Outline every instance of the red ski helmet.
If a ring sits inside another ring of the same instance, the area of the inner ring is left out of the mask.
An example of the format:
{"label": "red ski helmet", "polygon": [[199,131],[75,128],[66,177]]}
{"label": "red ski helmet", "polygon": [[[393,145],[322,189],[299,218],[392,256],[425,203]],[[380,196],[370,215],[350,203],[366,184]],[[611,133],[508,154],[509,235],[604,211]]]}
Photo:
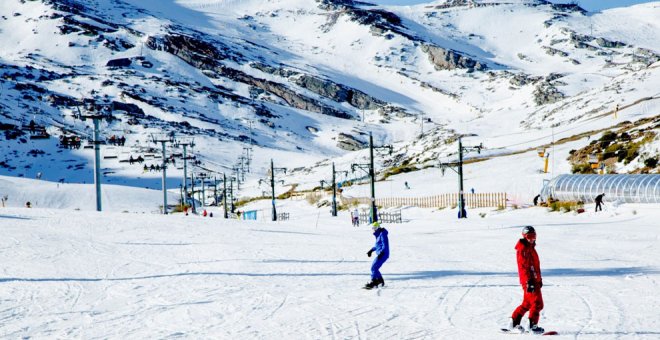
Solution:
{"label": "red ski helmet", "polygon": [[531,226],[525,226],[522,231],[522,236],[527,240],[531,242],[536,240],[536,234],[535,229]]}

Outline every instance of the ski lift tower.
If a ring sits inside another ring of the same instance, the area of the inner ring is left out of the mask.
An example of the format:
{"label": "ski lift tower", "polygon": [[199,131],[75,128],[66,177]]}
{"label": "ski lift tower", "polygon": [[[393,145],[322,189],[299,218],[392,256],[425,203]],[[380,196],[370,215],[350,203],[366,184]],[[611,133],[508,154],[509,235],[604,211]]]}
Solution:
{"label": "ski lift tower", "polygon": [[[286,174],[287,169],[285,168],[278,168],[274,167],[274,163],[272,158],[271,160],[270,175],[271,189],[272,211],[272,221],[277,221],[277,217],[275,199],[275,181],[276,183],[275,176],[276,172],[283,172]],[[283,179],[280,181],[283,185],[284,183]]]}
{"label": "ski lift tower", "polygon": [[204,209],[205,205],[205,183],[206,179],[210,176],[205,172],[200,172],[197,174],[197,178],[200,179],[201,184],[200,201],[201,209]]}
{"label": "ski lift tower", "polygon": [[175,141],[174,135],[171,133],[151,133],[151,141],[156,144],[160,143],[162,147],[162,180],[163,202],[163,214],[167,214],[167,202],[166,179],[166,170],[167,166],[166,151],[166,143],[174,143]]}
{"label": "ski lift tower", "polygon": [[470,147],[464,147],[462,144],[462,138],[460,135],[458,138],[458,153],[459,157],[458,162],[446,163],[440,163],[440,166],[443,177],[446,168],[449,168],[455,172],[459,175],[459,187],[458,210],[458,218],[466,218],[464,194],[463,175],[463,152],[472,151],[477,151],[479,154],[483,148],[483,143],[478,146]]}
{"label": "ski lift tower", "polygon": [[[195,144],[194,142],[194,138],[190,137],[178,137],[175,143],[175,147],[183,147],[183,158],[184,164],[183,168],[184,172],[183,180],[184,204],[188,197],[187,184],[187,162],[188,158],[187,153],[187,148],[189,147],[194,148]],[[195,213],[195,209],[193,207],[193,213]]]}
{"label": "ski lift tower", "polygon": [[101,188],[101,176],[100,153],[100,145],[106,143],[100,139],[100,120],[112,120],[112,114],[111,116],[112,108],[108,105],[97,105],[93,102],[89,101],[87,102],[83,101],[86,113],[82,113],[79,106],[77,106],[78,114],[74,117],[84,121],[87,119],[92,119],[94,127],[93,138],[91,142],[94,147],[95,156],[94,169],[94,179],[96,191],[96,211],[102,211]]}
{"label": "ski lift tower", "polygon": [[391,155],[393,151],[393,147],[390,145],[386,145],[378,147],[373,147],[373,137],[371,131],[369,134],[370,162],[371,163],[365,164],[351,164],[351,171],[355,172],[356,169],[360,169],[366,172],[370,178],[371,197],[370,198],[371,202],[370,207],[370,215],[371,219],[370,223],[377,222],[378,220],[376,204],[375,191],[375,179],[374,156],[374,149],[381,149],[385,148],[389,149],[389,154]]}
{"label": "ski lift tower", "polygon": [[[348,174],[348,171],[336,171],[335,168],[335,164],[333,161],[332,166],[332,194],[333,192],[332,201],[332,208],[331,213],[333,217],[337,217],[337,200],[336,198],[337,194],[337,190],[336,175],[338,172]],[[323,185],[326,184],[331,184],[324,180],[320,180],[321,186],[321,190],[323,190]]]}

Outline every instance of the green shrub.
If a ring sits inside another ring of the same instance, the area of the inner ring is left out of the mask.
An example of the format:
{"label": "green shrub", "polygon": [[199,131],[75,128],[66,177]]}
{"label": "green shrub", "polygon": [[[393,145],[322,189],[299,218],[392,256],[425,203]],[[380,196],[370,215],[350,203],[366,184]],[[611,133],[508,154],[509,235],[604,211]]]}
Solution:
{"label": "green shrub", "polygon": [[570,201],[554,201],[549,204],[549,210],[554,212],[559,211],[566,212],[575,211],[578,209],[583,207],[583,203],[582,202]]}
{"label": "green shrub", "polygon": [[414,166],[407,165],[403,165],[401,166],[395,167],[388,169],[384,174],[382,179],[386,179],[391,176],[403,173],[407,173],[410,172],[415,171],[418,169]]}
{"label": "green shrub", "polygon": [[182,212],[185,210],[183,209],[187,207],[189,208],[191,206],[184,204],[178,204],[173,207],[172,212]]}
{"label": "green shrub", "polygon": [[613,141],[616,140],[617,136],[617,135],[615,132],[609,131],[603,134],[599,140],[599,141],[604,142],[608,142],[608,144]]}
{"label": "green shrub", "polygon": [[652,158],[647,158],[644,162],[645,166],[652,168],[655,168],[658,164],[658,158],[654,157]]}
{"label": "green shrub", "polygon": [[624,160],[624,163],[627,164],[634,160],[639,154],[639,149],[640,145],[636,143],[632,143],[627,150]]}
{"label": "green shrub", "polygon": [[589,163],[580,163],[572,165],[572,170],[571,170],[573,174],[593,174],[594,172]]}

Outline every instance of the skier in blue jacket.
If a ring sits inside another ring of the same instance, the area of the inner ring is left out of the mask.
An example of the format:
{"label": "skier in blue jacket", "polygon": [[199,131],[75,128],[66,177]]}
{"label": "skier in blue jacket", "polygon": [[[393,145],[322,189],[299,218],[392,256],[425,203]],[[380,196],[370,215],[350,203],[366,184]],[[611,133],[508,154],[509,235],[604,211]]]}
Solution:
{"label": "skier in blue jacket", "polygon": [[389,247],[388,232],[385,228],[381,227],[380,223],[376,221],[372,225],[373,234],[376,239],[375,246],[368,251],[367,254],[371,258],[372,253],[376,251],[376,256],[372,262],[371,271],[371,282],[367,283],[364,288],[367,289],[371,289],[380,285],[384,286],[384,280],[379,270],[389,257]]}

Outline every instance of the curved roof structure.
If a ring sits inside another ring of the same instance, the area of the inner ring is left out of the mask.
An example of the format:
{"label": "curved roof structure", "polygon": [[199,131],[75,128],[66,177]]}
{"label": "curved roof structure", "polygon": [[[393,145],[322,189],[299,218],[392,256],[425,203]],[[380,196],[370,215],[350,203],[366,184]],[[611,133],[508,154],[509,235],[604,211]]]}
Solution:
{"label": "curved roof structure", "polygon": [[624,203],[660,203],[660,174],[625,174],[591,175],[573,174],[575,175],[561,175],[551,180],[543,189],[541,195],[545,200],[549,197],[563,201],[572,201],[593,202],[597,195],[604,193],[604,201],[618,201]]}

